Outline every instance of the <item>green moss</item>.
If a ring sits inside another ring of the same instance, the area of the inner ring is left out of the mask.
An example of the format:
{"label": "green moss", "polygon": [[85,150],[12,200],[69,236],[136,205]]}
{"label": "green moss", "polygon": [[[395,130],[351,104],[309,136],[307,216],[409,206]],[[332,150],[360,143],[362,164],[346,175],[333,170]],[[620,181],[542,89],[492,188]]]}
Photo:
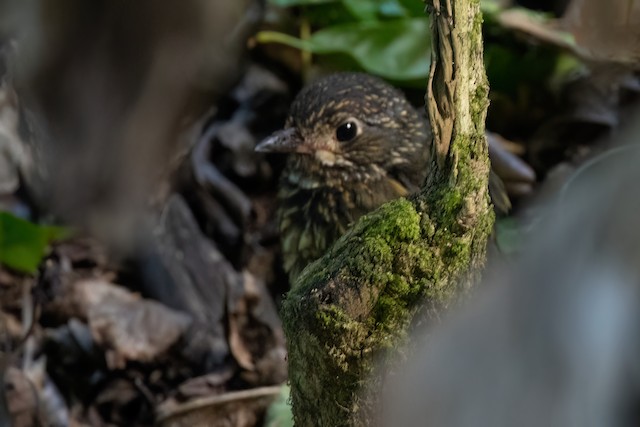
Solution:
{"label": "green moss", "polygon": [[[368,275],[369,265],[386,265],[393,260],[393,253],[390,245],[387,239],[375,235],[373,236],[363,236],[361,245],[362,251],[349,260],[348,264],[353,274],[354,273]],[[361,267],[366,266],[364,270]]]}
{"label": "green moss", "polygon": [[417,208],[422,211],[420,222],[420,227],[422,234],[422,239],[426,240],[430,240],[434,235],[436,231],[435,225],[428,214],[424,211],[427,209]]}
{"label": "green moss", "polygon": [[[481,253],[483,237],[490,220],[481,220],[479,234],[471,234],[459,224],[469,187],[465,185],[459,188],[435,191],[410,201],[402,199],[386,204],[379,210],[365,217],[337,242],[327,255],[311,265],[300,276],[298,284],[283,304],[283,321],[289,340],[303,339],[306,343],[289,348],[290,365],[307,372],[321,365],[323,373],[311,377],[307,374],[291,379],[293,400],[298,414],[306,413],[318,405],[307,402],[311,397],[335,408],[350,408],[354,412],[344,413],[334,408],[333,418],[321,421],[327,425],[343,425],[335,419],[353,420],[361,403],[354,397],[361,384],[363,373],[371,371],[372,355],[396,348],[399,342],[404,339],[407,326],[421,301],[426,299],[436,306],[451,299],[457,290],[457,281],[467,270],[474,252]],[[296,332],[301,328],[313,332],[302,336]],[[332,390],[331,395],[324,395],[322,390]]]}
{"label": "green moss", "polygon": [[416,287],[413,281],[404,276],[396,274],[390,274],[386,282],[384,292],[380,295],[371,319],[374,324],[374,330],[380,333],[385,333],[396,328],[405,321],[406,313],[409,303],[416,300],[419,295],[419,291]]}
{"label": "green moss", "polygon": [[417,240],[420,236],[420,216],[416,211],[415,207],[406,199],[398,199],[384,205],[378,210],[372,214],[366,215],[360,223],[364,237],[371,236],[384,239],[391,243],[395,242]]}
{"label": "green moss", "polygon": [[[484,19],[483,14],[479,11],[480,7],[480,2],[475,0],[469,6],[477,8],[478,12],[474,17],[473,24],[471,28],[471,46],[478,46],[482,47],[482,27]],[[469,49],[469,55],[478,55],[479,53],[473,49]]]}
{"label": "green moss", "polygon": [[460,240],[455,240],[447,247],[444,254],[446,258],[453,259],[458,259],[464,262],[469,259],[470,253],[470,248],[468,243],[461,242]]}
{"label": "green moss", "polygon": [[342,329],[347,328],[347,324],[349,323],[350,319],[343,310],[336,306],[332,305],[324,308],[316,313],[316,317],[319,323],[319,327],[325,330],[329,330]]}
{"label": "green moss", "polygon": [[454,188],[446,188],[441,190],[437,196],[438,202],[439,218],[443,219],[452,224],[454,223],[458,213],[462,207],[463,197],[460,191]]}
{"label": "green moss", "polygon": [[[462,129],[460,123],[454,124],[454,136],[444,170],[430,180],[431,186],[409,200],[396,200],[361,218],[325,255],[302,272],[295,287],[283,302],[283,322],[288,341],[290,374],[296,425],[367,425],[358,415],[370,403],[360,393],[367,374],[371,372],[374,356],[389,354],[405,339],[408,325],[423,300],[435,309],[451,300],[460,289],[459,283],[468,284],[474,274],[469,270],[482,264],[487,239],[493,225],[493,212],[489,209],[487,192],[488,162],[484,126],[488,87],[482,71],[481,51],[476,49],[480,44],[482,16],[475,15],[471,27],[465,30],[462,48],[470,45],[475,51],[466,52],[473,67],[470,71],[473,81],[467,86],[459,85],[459,96],[468,98],[473,126]],[[478,7],[479,0],[472,0],[471,7]]]}
{"label": "green moss", "polygon": [[[482,84],[478,85],[475,91],[471,101],[471,111],[472,119],[474,123],[478,127],[484,128],[484,123],[487,109],[489,105],[488,92],[489,94],[489,86],[486,80]],[[483,131],[480,135],[484,137]]]}

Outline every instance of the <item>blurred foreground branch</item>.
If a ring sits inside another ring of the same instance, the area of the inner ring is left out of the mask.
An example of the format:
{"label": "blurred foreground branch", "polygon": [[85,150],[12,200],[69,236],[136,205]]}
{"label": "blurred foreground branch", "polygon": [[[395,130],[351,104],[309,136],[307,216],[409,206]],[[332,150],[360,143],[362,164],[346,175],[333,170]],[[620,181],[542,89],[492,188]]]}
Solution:
{"label": "blurred foreground branch", "polygon": [[640,216],[640,198],[638,192],[640,149],[637,144],[640,129],[637,124],[627,138],[635,144],[614,149],[586,165],[565,189],[562,197],[545,220],[537,226],[536,240],[525,251],[520,261],[487,274],[484,286],[478,286],[473,299],[445,319],[438,327],[419,331],[411,337],[417,348],[385,394],[388,403],[384,426],[427,425],[456,427],[559,426],[569,425],[618,427],[638,425],[640,394]]}
{"label": "blurred foreground branch", "polygon": [[153,1],[125,2],[67,0],[55,3],[34,0],[6,2],[0,8],[0,34],[4,37],[9,79],[16,88],[23,107],[29,152],[21,166],[30,194],[40,209],[75,224],[86,227],[107,241],[129,244],[138,211],[149,202],[149,195],[161,196],[158,183],[166,182],[174,165],[169,162],[181,151],[186,151],[188,142],[182,135],[220,95],[239,79],[238,69],[248,35],[260,17],[260,2],[249,0],[237,2],[204,2],[193,0],[177,3],[158,3]]}

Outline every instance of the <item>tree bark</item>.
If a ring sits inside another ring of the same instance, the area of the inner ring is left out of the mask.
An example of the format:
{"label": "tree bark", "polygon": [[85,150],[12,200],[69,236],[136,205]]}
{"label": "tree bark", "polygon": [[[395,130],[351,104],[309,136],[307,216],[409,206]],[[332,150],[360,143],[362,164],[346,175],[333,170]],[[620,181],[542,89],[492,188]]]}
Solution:
{"label": "tree bark", "polygon": [[432,166],[422,192],[410,198],[393,201],[361,219],[320,259],[305,269],[283,304],[282,314],[288,343],[289,372],[294,419],[298,426],[355,426],[372,424],[373,411],[378,404],[376,393],[362,393],[378,388],[381,378],[372,374],[375,363],[389,361],[406,338],[407,330],[419,309],[426,306],[428,315],[434,316],[474,282],[485,259],[486,244],[494,219],[488,194],[489,161],[484,126],[488,101],[488,86],[483,64],[481,27],[482,21],[478,0],[430,0],[434,49],[426,99],[427,108],[433,129]]}

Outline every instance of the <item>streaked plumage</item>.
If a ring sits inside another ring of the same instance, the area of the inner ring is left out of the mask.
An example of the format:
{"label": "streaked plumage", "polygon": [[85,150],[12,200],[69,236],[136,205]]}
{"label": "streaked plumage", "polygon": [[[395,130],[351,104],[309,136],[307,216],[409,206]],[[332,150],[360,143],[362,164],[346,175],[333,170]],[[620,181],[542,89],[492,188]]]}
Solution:
{"label": "streaked plumage", "polygon": [[255,150],[290,153],[281,179],[278,197],[280,205],[278,213],[284,266],[292,282],[307,264],[323,255],[332,243],[346,231],[347,227],[361,216],[388,201],[411,193],[419,189],[427,175],[430,137],[428,122],[406,99],[400,91],[376,77],[359,73],[337,73],[321,79],[303,89],[292,103],[285,128],[260,143]]}

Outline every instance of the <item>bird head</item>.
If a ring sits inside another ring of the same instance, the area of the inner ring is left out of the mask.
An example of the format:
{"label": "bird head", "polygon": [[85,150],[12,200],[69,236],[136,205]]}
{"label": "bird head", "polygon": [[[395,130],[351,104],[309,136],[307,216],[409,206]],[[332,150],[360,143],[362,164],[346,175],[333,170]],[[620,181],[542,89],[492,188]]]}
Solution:
{"label": "bird head", "polygon": [[387,169],[415,161],[415,155],[423,156],[426,151],[427,122],[409,103],[400,91],[378,78],[363,73],[338,73],[320,79],[303,89],[292,103],[284,129],[276,132],[256,146],[256,151],[289,153],[295,162],[303,162],[325,171],[333,169],[359,171],[365,173],[373,168]]}

